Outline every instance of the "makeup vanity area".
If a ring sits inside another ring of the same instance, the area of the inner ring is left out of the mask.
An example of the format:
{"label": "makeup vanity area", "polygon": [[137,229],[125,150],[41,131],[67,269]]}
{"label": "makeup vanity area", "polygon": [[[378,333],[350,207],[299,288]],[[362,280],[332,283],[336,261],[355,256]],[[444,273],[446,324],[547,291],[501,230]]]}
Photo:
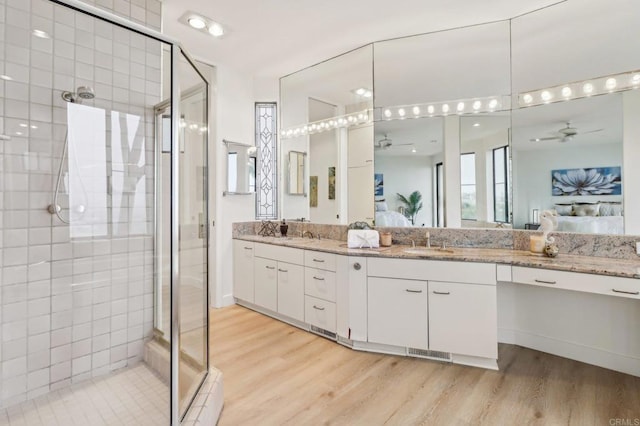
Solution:
{"label": "makeup vanity area", "polygon": [[[640,64],[633,1],[627,0],[613,10],[602,2],[570,0],[508,20],[372,43],[281,79],[280,216],[289,222],[289,238],[257,236],[260,222],[234,223],[234,296],[239,304],[331,339],[352,349],[420,357],[493,369],[499,368],[498,343],[516,344],[634,375],[640,375],[640,259],[635,251],[640,232],[640,144],[640,90]],[[562,202],[597,202],[622,205],[624,235],[555,233],[561,252],[554,260],[528,252],[532,213]],[[398,211],[397,194],[407,194],[419,189],[424,204],[412,227],[376,229],[393,233],[394,245],[388,249],[346,249],[346,225],[355,221],[380,222],[376,210],[383,202],[385,210]],[[552,193],[552,172],[556,170],[621,167],[621,190],[563,195]],[[411,250],[411,243],[425,247],[425,231],[450,250]],[[321,240],[299,237],[303,231],[322,236]],[[568,127],[577,131],[570,139],[560,131]],[[334,167],[333,198],[327,192]],[[309,217],[312,223],[288,220]],[[311,176],[317,187],[308,187]]]}

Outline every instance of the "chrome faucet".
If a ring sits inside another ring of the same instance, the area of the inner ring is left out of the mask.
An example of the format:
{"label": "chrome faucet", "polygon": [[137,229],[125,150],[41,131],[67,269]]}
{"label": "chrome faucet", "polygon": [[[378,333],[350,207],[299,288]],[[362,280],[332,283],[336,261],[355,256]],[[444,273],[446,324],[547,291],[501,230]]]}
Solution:
{"label": "chrome faucet", "polygon": [[303,232],[302,235],[303,239],[306,235],[307,236],[311,239],[315,238],[314,237],[312,232],[307,230]]}

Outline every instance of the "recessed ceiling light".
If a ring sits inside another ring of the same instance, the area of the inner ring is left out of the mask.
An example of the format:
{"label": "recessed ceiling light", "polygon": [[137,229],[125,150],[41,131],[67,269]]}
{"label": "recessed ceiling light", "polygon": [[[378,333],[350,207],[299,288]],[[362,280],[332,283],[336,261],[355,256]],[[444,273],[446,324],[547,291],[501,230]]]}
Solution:
{"label": "recessed ceiling light", "polygon": [[198,17],[191,17],[187,21],[192,28],[198,29],[202,29],[206,27],[206,23],[202,18]]}
{"label": "recessed ceiling light", "polygon": [[25,123],[20,123],[19,126],[25,128],[26,128],[29,126]]}
{"label": "recessed ceiling light", "polygon": [[222,26],[220,24],[216,23],[211,23],[208,28],[208,30],[209,34],[215,37],[219,37],[223,35],[224,35],[224,30]]}
{"label": "recessed ceiling light", "polygon": [[411,152],[413,153],[416,153],[418,151],[414,148],[413,147]]}
{"label": "recessed ceiling light", "polygon": [[32,32],[33,35],[39,38],[48,39],[50,39],[51,38],[49,34],[46,32],[41,30],[35,29]]}
{"label": "recessed ceiling light", "polygon": [[37,129],[38,127],[35,125],[34,125],[29,126],[33,129]]}
{"label": "recessed ceiling light", "polygon": [[364,95],[364,94],[366,90],[367,89],[361,88],[357,88],[355,92],[356,94],[362,96],[360,95]]}
{"label": "recessed ceiling light", "polygon": [[18,131],[14,133],[19,136],[23,135],[23,133]]}
{"label": "recessed ceiling light", "polygon": [[4,80],[9,81],[13,80],[13,78],[7,75],[3,75],[5,74],[1,75],[0,74],[0,79]]}
{"label": "recessed ceiling light", "polygon": [[475,123],[474,122],[473,127],[479,127],[480,125],[480,123]]}

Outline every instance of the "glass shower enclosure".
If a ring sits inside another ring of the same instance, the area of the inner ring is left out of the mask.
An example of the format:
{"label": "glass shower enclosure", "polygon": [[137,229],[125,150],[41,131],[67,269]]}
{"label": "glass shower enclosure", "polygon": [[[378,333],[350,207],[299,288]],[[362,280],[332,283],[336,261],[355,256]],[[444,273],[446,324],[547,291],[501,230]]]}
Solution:
{"label": "glass shower enclosure", "polygon": [[178,43],[153,30],[77,0],[0,0],[0,336],[0,422],[35,424],[179,424],[209,372],[207,254],[209,244],[207,143],[209,131],[209,83]]}

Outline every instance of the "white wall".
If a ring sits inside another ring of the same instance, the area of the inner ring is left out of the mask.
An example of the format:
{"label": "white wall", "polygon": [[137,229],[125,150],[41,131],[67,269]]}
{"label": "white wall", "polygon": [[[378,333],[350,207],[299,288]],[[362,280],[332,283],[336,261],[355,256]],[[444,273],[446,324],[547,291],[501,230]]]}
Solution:
{"label": "white wall", "polygon": [[[328,167],[336,167],[336,185],[339,178],[338,151],[338,130],[333,130],[310,135],[310,143],[308,161],[308,176],[318,176],[318,200],[317,207],[309,207],[309,217],[311,221],[315,223],[334,224],[338,223],[337,216],[340,208],[338,199],[328,200]],[[337,115],[336,106],[324,102],[313,99],[309,99],[309,122],[321,120]],[[308,202],[310,199],[310,193],[308,188],[309,195]],[[336,199],[338,195],[336,191]]]}
{"label": "white wall", "polygon": [[384,198],[390,210],[398,211],[398,207],[403,205],[398,199],[397,194],[399,193],[407,197],[415,190],[421,191],[423,202],[423,208],[419,212],[416,218],[416,226],[432,226],[433,220],[433,188],[434,164],[432,156],[389,156],[377,155],[375,162],[375,173],[382,173],[384,181],[384,196],[376,196],[376,199]]}
{"label": "white wall", "polygon": [[[580,142],[573,142],[552,150],[519,150],[513,152],[513,161],[514,179],[513,183],[514,193],[514,227],[522,228],[524,224],[530,222],[532,209],[541,209],[553,208],[554,203],[570,202],[574,200],[587,201],[607,200],[612,201],[620,201],[622,196],[594,196],[566,197],[552,196],[551,177],[551,171],[559,169],[616,166],[622,166],[622,143],[611,143],[581,147],[579,156],[576,156],[576,148],[574,144]],[[629,193],[624,180],[623,181],[623,190]]]}
{"label": "white wall", "polygon": [[217,69],[217,99],[216,136],[210,140],[210,147],[216,151],[215,178],[221,184],[212,196],[216,198],[215,214],[216,226],[216,251],[217,255],[215,265],[215,289],[213,293],[212,303],[214,307],[219,307],[233,304],[233,289],[232,226],[233,222],[250,221],[255,219],[255,195],[240,195],[222,196],[223,190],[226,180],[226,152],[222,140],[225,139],[253,145],[255,141],[254,128],[254,100],[252,79],[220,64]]}

